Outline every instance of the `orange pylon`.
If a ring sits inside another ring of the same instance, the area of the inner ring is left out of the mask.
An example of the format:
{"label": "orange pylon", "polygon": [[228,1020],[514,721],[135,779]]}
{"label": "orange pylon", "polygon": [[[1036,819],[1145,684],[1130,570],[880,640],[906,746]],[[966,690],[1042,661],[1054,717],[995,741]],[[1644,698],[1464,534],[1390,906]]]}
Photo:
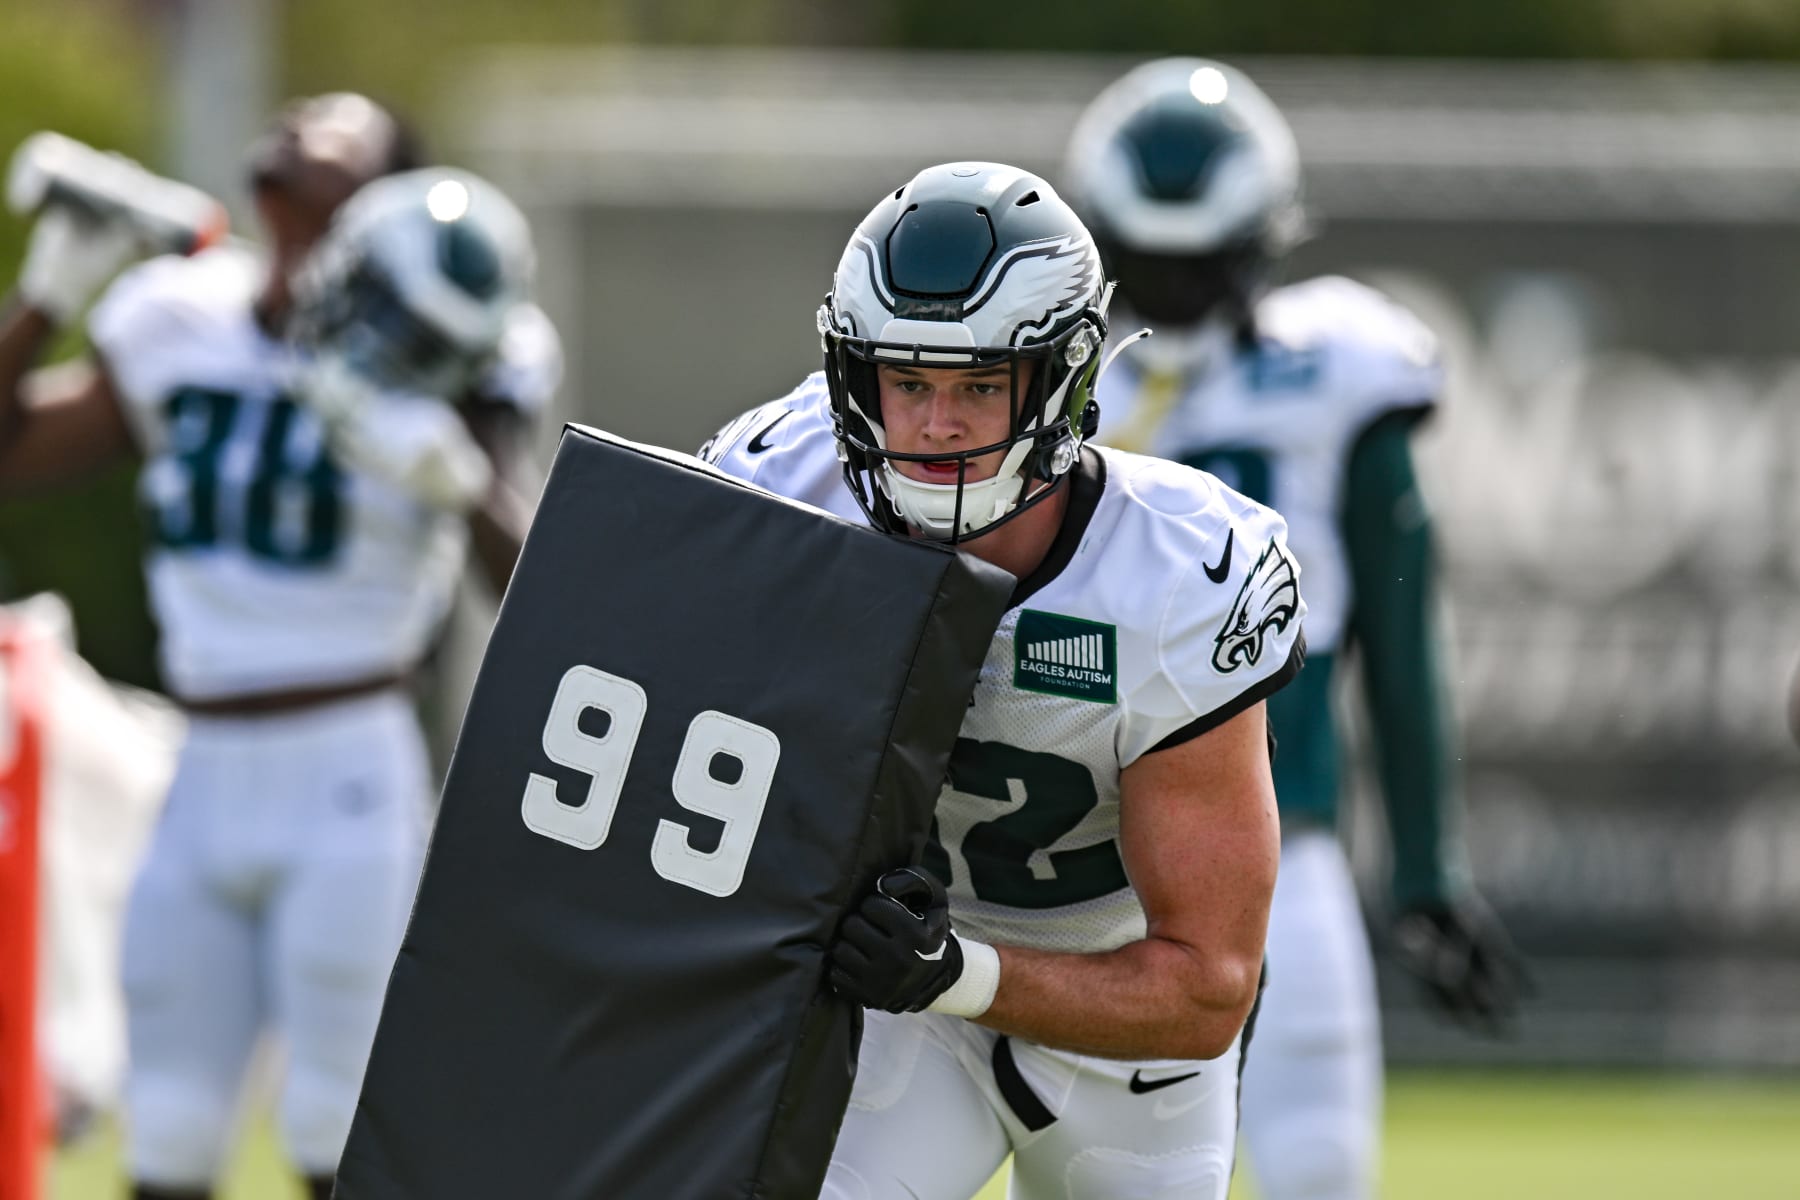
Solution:
{"label": "orange pylon", "polygon": [[36,1200],[40,1193],[45,1126],[42,1105],[42,1080],[36,1042],[38,987],[39,879],[39,824],[43,779],[44,687],[44,649],[39,636],[15,622],[0,623],[0,739],[0,1200]]}

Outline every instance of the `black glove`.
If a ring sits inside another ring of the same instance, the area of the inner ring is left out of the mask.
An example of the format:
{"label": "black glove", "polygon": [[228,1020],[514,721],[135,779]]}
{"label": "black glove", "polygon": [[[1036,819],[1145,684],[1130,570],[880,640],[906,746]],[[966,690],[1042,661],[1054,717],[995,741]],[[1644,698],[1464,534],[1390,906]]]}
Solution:
{"label": "black glove", "polygon": [[1492,912],[1477,898],[1467,897],[1454,901],[1413,906],[1400,912],[1392,929],[1396,957],[1402,966],[1421,981],[1428,996],[1442,1012],[1470,1027],[1486,1033],[1502,1033],[1516,1015],[1521,996],[1529,992],[1532,983],[1520,955]]}
{"label": "black glove", "polygon": [[950,927],[947,897],[942,883],[917,869],[903,868],[884,874],[856,911],[846,917],[829,952],[831,985],[840,993],[862,1005],[894,1013],[922,1011],[957,981],[963,970],[963,952]]}

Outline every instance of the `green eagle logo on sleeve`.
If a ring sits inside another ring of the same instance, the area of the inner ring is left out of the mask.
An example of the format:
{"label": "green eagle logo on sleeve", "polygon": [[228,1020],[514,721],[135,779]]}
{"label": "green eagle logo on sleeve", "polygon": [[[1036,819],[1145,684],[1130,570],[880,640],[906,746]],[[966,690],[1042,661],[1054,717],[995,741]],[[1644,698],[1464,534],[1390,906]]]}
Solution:
{"label": "green eagle logo on sleeve", "polygon": [[1212,664],[1221,674],[1228,674],[1247,664],[1254,666],[1261,657],[1267,632],[1285,630],[1297,617],[1300,601],[1296,569],[1290,555],[1272,538],[1260,555],[1234,600],[1225,622],[1216,636]]}

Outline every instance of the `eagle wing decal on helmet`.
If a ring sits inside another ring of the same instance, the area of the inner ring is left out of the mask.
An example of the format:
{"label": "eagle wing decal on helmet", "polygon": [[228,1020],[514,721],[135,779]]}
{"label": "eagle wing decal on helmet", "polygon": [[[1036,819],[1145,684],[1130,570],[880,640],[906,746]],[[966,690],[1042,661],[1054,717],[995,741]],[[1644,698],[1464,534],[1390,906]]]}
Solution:
{"label": "eagle wing decal on helmet", "polygon": [[1041,333],[1055,326],[1061,319],[1082,309],[1099,285],[1102,265],[1090,239],[1066,237],[1019,246],[999,260],[964,308],[964,322],[976,325],[985,306],[1004,290],[1007,299],[996,308],[1004,313],[1043,311],[1038,320],[1022,322],[1010,330],[992,330],[996,336],[984,340],[985,344],[1019,345],[1032,333]]}
{"label": "eagle wing decal on helmet", "polygon": [[877,266],[878,248],[871,240],[859,232],[853,236],[840,260],[833,283],[833,293],[837,309],[851,327],[842,331],[858,337],[872,337],[878,334],[887,317],[892,315],[896,306],[894,298],[885,285]]}
{"label": "eagle wing decal on helmet", "polygon": [[1221,673],[1230,673],[1245,665],[1255,665],[1261,656],[1267,630],[1283,631],[1293,622],[1300,608],[1296,569],[1285,548],[1272,538],[1259,557],[1239,591],[1216,638],[1212,664]]}

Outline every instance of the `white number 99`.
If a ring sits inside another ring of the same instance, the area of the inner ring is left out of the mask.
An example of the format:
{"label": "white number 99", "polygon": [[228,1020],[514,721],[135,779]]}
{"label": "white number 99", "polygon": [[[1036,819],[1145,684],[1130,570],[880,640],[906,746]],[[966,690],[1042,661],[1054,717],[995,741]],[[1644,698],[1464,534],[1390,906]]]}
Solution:
{"label": "white number 99", "polygon": [[[780,757],[780,740],[771,730],[710,709],[693,718],[683,742],[672,782],[673,797],[683,808],[723,822],[717,849],[704,853],[691,847],[689,826],[662,819],[651,847],[652,866],[663,878],[718,897],[730,896],[740,887]],[[555,780],[534,772],[528,776],[522,803],[522,820],[534,833],[589,851],[606,841],[649,704],[643,688],[632,680],[579,664],[562,676],[544,728],[542,746],[550,760],[589,775],[587,794],[580,806],[559,802]],[[593,734],[579,728],[582,715],[592,709],[606,714],[607,725]]]}

